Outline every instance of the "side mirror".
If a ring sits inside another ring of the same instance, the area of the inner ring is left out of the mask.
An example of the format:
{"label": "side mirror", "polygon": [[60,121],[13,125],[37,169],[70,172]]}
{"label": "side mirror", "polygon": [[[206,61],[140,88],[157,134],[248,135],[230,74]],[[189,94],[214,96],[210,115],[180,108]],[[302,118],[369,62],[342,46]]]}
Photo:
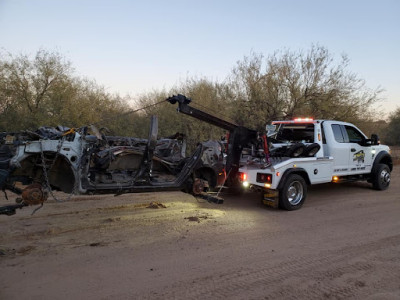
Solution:
{"label": "side mirror", "polygon": [[359,144],[362,146],[371,146],[373,145],[373,141],[370,139],[366,139],[362,140]]}
{"label": "side mirror", "polygon": [[372,134],[371,137],[372,145],[379,145],[380,143],[380,142],[379,138],[377,134]]}

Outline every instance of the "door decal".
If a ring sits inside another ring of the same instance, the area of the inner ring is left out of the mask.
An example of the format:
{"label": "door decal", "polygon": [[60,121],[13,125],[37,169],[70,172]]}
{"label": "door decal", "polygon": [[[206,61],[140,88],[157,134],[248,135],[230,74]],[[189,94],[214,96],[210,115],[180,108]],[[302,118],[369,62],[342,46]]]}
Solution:
{"label": "door decal", "polygon": [[359,163],[364,163],[365,158],[365,154],[363,150],[361,150],[357,152],[353,155],[353,161],[357,161]]}

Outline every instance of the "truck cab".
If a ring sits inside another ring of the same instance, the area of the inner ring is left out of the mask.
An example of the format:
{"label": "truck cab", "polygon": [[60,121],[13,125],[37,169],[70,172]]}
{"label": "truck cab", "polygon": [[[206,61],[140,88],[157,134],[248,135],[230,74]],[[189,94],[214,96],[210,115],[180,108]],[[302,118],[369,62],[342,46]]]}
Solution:
{"label": "truck cab", "polygon": [[247,158],[239,170],[239,174],[244,186],[262,191],[264,202],[289,210],[295,210],[302,206],[306,198],[308,185],[321,183],[366,180],[371,183],[376,190],[383,190],[389,187],[390,181],[390,175],[393,165],[389,147],[380,144],[377,136],[373,135],[369,138],[353,124],[345,122],[330,120],[316,120],[306,118],[287,121],[272,121],[275,130],[268,130],[269,155],[262,159]]}

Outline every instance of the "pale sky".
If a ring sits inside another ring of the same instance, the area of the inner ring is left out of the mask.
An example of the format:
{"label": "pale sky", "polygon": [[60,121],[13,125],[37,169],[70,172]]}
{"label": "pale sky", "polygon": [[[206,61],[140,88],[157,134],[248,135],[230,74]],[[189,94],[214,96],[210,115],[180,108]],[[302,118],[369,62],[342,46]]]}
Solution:
{"label": "pale sky", "polygon": [[231,0],[185,0],[145,1],[121,0],[0,0],[0,48],[14,54],[35,54],[39,49],[56,50],[71,61],[78,75],[94,79],[110,92],[116,92],[123,96],[129,93],[133,98],[139,94],[171,87],[189,76],[206,77],[212,80],[224,80],[236,63],[252,51],[268,55],[279,49],[306,50],[313,44],[324,46],[338,58],[345,52],[351,60],[349,69],[365,79],[368,87],[374,89],[380,86],[386,90],[383,95],[387,100],[380,105],[387,113],[400,106],[400,0],[394,0],[336,0],[332,1],[316,0],[266,0],[262,1],[250,0],[243,1]]}

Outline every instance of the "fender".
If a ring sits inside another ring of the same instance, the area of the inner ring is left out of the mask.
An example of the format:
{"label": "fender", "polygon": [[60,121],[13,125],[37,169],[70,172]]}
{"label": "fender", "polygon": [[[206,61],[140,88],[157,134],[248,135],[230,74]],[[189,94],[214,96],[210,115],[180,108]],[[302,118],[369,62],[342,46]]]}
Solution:
{"label": "fender", "polygon": [[376,157],[373,164],[372,169],[372,171],[375,170],[376,166],[381,163],[387,164],[391,172],[393,169],[393,163],[391,155],[386,151],[384,150],[380,152],[379,152]]}
{"label": "fender", "polygon": [[290,168],[286,170],[282,176],[282,177],[277,187],[277,189],[281,189],[283,187],[284,183],[289,176],[289,175],[293,174],[297,174],[302,176],[308,185],[312,184],[311,183],[309,179],[308,175],[305,169],[301,168]]}

